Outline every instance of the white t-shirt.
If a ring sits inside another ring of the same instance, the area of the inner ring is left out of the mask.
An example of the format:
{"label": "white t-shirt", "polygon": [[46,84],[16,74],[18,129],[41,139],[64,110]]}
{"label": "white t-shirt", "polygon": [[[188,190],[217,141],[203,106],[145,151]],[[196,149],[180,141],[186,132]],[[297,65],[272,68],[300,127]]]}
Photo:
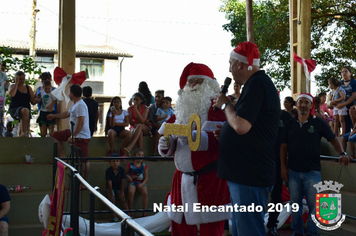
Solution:
{"label": "white t-shirt", "polygon": [[76,137],[78,138],[89,139],[91,138],[91,135],[89,125],[89,117],[88,110],[87,106],[83,100],[81,99],[71,106],[69,110],[70,116],[70,122],[73,121],[75,125],[74,124],[73,130],[75,131],[78,122],[77,118],[80,117],[84,116],[84,124],[82,129]]}
{"label": "white t-shirt", "polygon": [[[129,113],[125,110],[124,109],[120,115],[115,115],[114,120],[115,123],[124,123],[125,119],[125,117],[129,115]],[[110,117],[112,117],[112,113],[110,111],[109,116]]]}
{"label": "white t-shirt", "polygon": [[43,89],[41,89],[41,93],[42,103],[41,108],[40,110],[45,112],[52,111],[54,110],[52,105],[52,109],[48,110],[48,106],[54,102],[52,101],[58,100],[52,95],[51,91],[50,93],[46,93]]}
{"label": "white t-shirt", "polygon": [[5,82],[8,81],[8,78],[6,74],[2,72],[0,72],[0,108],[3,107],[3,106],[5,102]]}

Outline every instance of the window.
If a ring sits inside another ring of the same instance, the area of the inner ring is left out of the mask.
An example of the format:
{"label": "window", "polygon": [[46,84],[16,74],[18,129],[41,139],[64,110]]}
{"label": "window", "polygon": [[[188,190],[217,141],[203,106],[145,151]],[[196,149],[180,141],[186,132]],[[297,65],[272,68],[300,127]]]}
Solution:
{"label": "window", "polygon": [[46,68],[42,68],[42,72],[49,72],[53,75],[54,67],[55,69],[54,58],[52,57],[37,57],[39,56],[35,57],[35,61],[38,65],[43,66]]}
{"label": "window", "polygon": [[85,72],[88,80],[89,78],[93,79],[97,78],[98,79],[102,76],[103,72],[103,69],[104,61],[99,59],[81,59],[80,64],[80,70]]}

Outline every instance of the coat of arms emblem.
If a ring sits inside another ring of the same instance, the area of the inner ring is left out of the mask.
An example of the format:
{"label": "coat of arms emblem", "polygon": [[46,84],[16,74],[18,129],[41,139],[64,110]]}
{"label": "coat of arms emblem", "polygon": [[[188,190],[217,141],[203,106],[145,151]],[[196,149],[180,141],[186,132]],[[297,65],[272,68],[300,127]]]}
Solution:
{"label": "coat of arms emblem", "polygon": [[[335,184],[333,184],[333,181],[324,181],[324,185],[322,181],[317,184],[312,185],[317,189],[316,200],[316,207],[315,214],[311,214],[312,218],[314,222],[320,229],[330,231],[339,228],[346,218],[345,214],[341,214],[341,197],[340,190],[344,185],[335,181]],[[331,191],[336,193],[330,193]]]}

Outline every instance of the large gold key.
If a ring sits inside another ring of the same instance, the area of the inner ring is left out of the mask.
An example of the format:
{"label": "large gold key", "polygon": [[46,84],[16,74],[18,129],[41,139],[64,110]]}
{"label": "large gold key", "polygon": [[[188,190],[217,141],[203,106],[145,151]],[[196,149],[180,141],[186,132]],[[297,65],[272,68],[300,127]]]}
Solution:
{"label": "large gold key", "polygon": [[[192,151],[197,151],[199,147],[201,139],[201,120],[199,115],[195,113],[190,117],[188,124],[184,125],[185,124],[176,124],[166,123],[164,127],[164,136],[168,139],[169,139],[169,135],[174,135],[185,136],[188,138],[188,142],[189,146]],[[197,140],[193,141],[192,134],[193,126],[193,122],[195,122],[197,129],[197,134],[196,139]]]}

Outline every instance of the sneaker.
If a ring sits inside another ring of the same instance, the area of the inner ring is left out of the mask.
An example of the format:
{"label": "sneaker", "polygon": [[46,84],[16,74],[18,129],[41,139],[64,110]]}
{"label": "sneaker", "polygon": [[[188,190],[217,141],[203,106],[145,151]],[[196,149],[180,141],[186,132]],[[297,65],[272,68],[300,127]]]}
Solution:
{"label": "sneaker", "polygon": [[128,148],[123,148],[123,149],[125,156],[130,157],[131,156],[130,151]]}
{"label": "sneaker", "polygon": [[[119,157],[125,157],[125,152],[121,149],[119,153]],[[122,162],[126,161],[124,160],[126,159],[121,159]]]}
{"label": "sneaker", "polygon": [[110,155],[116,152],[114,151],[116,150],[111,151],[109,149],[107,156],[108,157],[112,156]]}

